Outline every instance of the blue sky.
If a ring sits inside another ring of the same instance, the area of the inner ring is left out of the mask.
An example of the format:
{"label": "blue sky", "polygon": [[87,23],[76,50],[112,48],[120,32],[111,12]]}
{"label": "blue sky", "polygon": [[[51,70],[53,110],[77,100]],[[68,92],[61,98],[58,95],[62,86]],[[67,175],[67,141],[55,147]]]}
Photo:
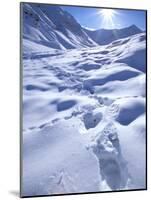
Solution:
{"label": "blue sky", "polygon": [[116,9],[112,9],[113,14],[112,15],[109,20],[105,14],[105,16],[101,14],[103,9],[82,7],[66,6],[62,6],[62,10],[63,9],[67,11],[74,16],[77,21],[83,26],[92,29],[98,29],[103,28],[107,29],[118,28],[122,28],[127,27],[133,24],[134,24],[143,30],[145,30],[146,26],[145,28],[146,21],[145,23],[146,18],[146,14],[145,11],[128,10]]}

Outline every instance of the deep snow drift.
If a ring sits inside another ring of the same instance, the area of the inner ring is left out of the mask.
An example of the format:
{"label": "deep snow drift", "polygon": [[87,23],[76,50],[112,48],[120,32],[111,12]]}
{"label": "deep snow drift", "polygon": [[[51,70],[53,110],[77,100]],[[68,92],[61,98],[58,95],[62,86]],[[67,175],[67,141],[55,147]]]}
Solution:
{"label": "deep snow drift", "polygon": [[[51,40],[57,45],[56,49],[48,42],[45,46],[44,44],[47,40],[42,33],[43,28],[30,30],[33,27],[25,23],[25,29],[24,36],[30,36],[23,39],[23,182],[22,195],[25,196],[55,194],[89,192],[134,189],[142,189],[146,187],[146,168],[145,164],[146,146],[146,116],[145,112],[146,108],[146,96],[145,92],[146,76],[146,56],[146,42],[145,33],[141,33],[117,40],[103,46],[96,45],[91,39],[83,33],[82,37],[87,37],[89,40],[76,40],[78,48],[68,49],[64,48],[62,43],[55,43],[60,40]],[[50,18],[40,12],[40,18],[53,26],[50,21]],[[58,38],[55,28],[53,30],[53,37]],[[32,36],[33,32],[38,38],[35,42]],[[29,10],[33,9],[26,4],[26,9]],[[57,34],[64,38],[61,31]],[[43,38],[38,42],[39,38]],[[73,33],[74,27],[71,32]]]}

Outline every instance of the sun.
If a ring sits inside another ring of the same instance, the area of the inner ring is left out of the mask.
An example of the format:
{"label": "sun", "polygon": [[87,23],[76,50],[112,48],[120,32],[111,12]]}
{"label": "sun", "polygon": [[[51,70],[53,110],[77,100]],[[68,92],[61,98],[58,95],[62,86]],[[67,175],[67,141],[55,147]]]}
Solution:
{"label": "sun", "polygon": [[108,19],[112,19],[114,17],[115,13],[116,12],[112,9],[102,9],[100,12],[100,13],[104,18]]}
{"label": "sun", "polygon": [[115,18],[117,14],[117,11],[116,11],[112,9],[101,9],[98,14],[99,14],[102,20],[101,19],[102,23],[102,26],[105,28],[114,28],[115,26]]}

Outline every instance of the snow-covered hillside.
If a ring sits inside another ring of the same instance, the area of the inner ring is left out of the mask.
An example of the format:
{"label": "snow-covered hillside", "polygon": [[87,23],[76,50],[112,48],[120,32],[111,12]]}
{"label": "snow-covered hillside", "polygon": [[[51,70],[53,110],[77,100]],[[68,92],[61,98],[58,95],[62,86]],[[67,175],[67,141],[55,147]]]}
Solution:
{"label": "snow-covered hillside", "polygon": [[35,42],[40,45],[45,45],[42,48],[50,47],[56,49],[71,49],[80,47],[95,46],[96,44],[84,31],[80,24],[67,12],[57,6],[49,6],[49,7],[45,4],[27,4],[25,3],[23,7],[23,39],[26,41],[22,44],[25,45],[24,49],[27,53],[30,49],[34,51],[33,46],[33,42]]}
{"label": "snow-covered hillside", "polygon": [[34,47],[33,42],[35,42],[39,45],[37,49],[42,48],[47,50],[47,47],[55,49],[70,49],[84,47],[92,47],[97,45],[97,44],[101,45],[105,45],[110,43],[115,40],[128,37],[143,32],[137,26],[133,25],[129,27],[121,29],[105,30],[107,29],[91,30],[87,29],[83,27],[76,21],[72,15],[65,11],[61,8],[57,6],[48,6],[44,4],[29,4],[31,5],[25,3],[23,9],[23,40],[25,40],[24,44],[24,51],[27,52],[32,50],[35,51]]}
{"label": "snow-covered hillside", "polygon": [[[23,35],[23,147],[23,180],[22,195],[27,196],[70,193],[92,192],[116,190],[141,189],[146,188],[146,159],[146,129],[146,96],[145,92],[146,78],[146,40],[145,33],[134,34],[128,37],[116,40],[104,46],[97,45],[81,30],[81,26],[70,16],[75,26],[71,27],[64,24],[60,31],[56,27],[58,22],[51,12],[46,9],[41,12],[41,7],[33,8],[26,3],[24,7],[34,15],[38,12],[40,17],[39,28],[33,28],[32,19],[28,24],[24,20],[25,25]],[[79,27],[79,36],[74,39],[67,40],[67,36],[63,31],[64,26],[73,36]],[[59,38],[64,38],[67,43],[78,47],[71,49],[67,48]],[[52,12],[56,12],[60,8],[56,7]],[[45,29],[49,23],[49,32]],[[61,19],[64,21],[66,16]],[[24,16],[26,19],[26,12]],[[83,39],[85,36],[87,40]]]}
{"label": "snow-covered hillside", "polygon": [[121,29],[110,29],[112,30],[107,29],[91,30],[84,28],[83,28],[85,32],[89,35],[92,40],[101,45],[105,45],[110,43],[115,40],[128,37],[139,33],[140,33],[144,32],[135,25],[130,25],[132,26]]}

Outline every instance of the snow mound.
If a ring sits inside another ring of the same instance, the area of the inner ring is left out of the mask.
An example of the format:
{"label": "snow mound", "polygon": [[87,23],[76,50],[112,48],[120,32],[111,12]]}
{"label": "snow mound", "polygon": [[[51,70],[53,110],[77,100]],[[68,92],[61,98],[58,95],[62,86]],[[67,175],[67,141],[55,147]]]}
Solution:
{"label": "snow mound", "polygon": [[[139,75],[141,75],[141,72],[137,71],[134,69],[123,64],[115,64],[111,66],[113,67],[106,70],[106,68],[102,69],[100,73],[95,74],[90,78],[85,80],[84,83],[84,88],[94,94],[95,86],[101,86],[106,84],[107,83],[117,81],[123,81],[128,80]],[[108,71],[108,73],[105,72]]]}
{"label": "snow mound", "polygon": [[123,56],[123,58],[119,59],[117,62],[125,63],[141,71],[147,72],[146,71],[146,53],[144,49],[142,50],[138,50],[131,55],[130,56],[126,55],[128,56]]}
{"label": "snow mound", "polygon": [[128,99],[116,101],[116,103],[118,103],[120,108],[119,109],[119,113],[117,119],[118,122],[124,125],[127,125],[133,121],[138,117],[145,112],[145,102],[143,98],[142,99],[140,98],[141,99],[135,98],[128,98]]}

